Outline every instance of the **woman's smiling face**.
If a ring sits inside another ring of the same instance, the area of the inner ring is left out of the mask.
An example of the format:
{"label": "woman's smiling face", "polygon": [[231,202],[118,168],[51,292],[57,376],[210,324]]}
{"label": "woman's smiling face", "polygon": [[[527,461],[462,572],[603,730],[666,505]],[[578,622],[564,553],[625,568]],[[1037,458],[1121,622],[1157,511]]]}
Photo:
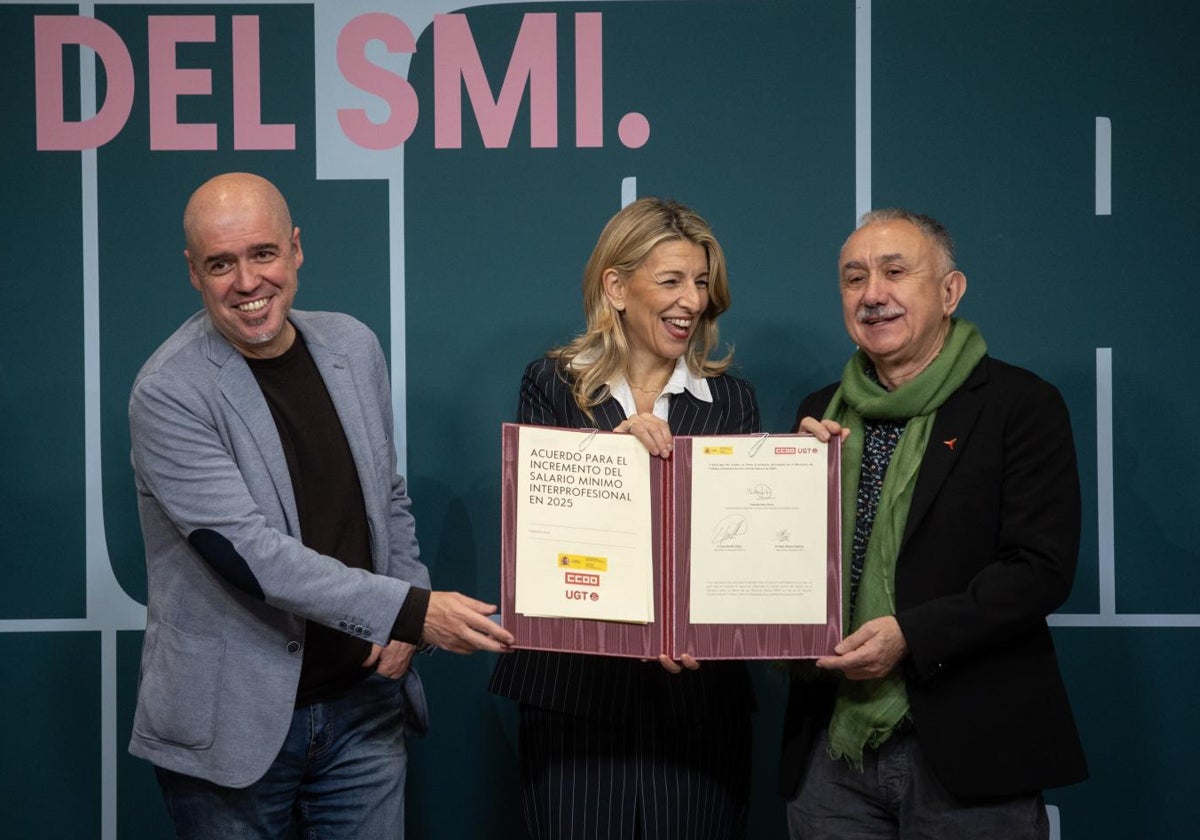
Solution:
{"label": "woman's smiling face", "polygon": [[665,360],[674,361],[682,356],[709,302],[707,253],[701,245],[682,239],[663,241],[652,249],[640,267],[624,279],[612,268],[605,275],[605,285],[610,301],[621,311],[625,336],[632,356],[641,358],[645,364]]}

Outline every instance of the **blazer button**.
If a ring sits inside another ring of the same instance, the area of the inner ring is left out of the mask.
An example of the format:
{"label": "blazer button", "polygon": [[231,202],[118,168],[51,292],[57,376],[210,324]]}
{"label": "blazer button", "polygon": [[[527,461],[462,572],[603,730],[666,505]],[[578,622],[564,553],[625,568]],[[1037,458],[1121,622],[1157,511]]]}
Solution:
{"label": "blazer button", "polygon": [[364,637],[370,637],[371,635],[371,629],[369,628],[364,628],[363,633]]}
{"label": "blazer button", "polygon": [[339,627],[342,629],[347,629],[348,625],[346,621],[345,620],[341,620],[340,622],[339,620]]}
{"label": "blazer button", "polygon": [[294,640],[287,643],[287,651],[291,654],[295,654],[300,651],[301,647],[300,643]]}

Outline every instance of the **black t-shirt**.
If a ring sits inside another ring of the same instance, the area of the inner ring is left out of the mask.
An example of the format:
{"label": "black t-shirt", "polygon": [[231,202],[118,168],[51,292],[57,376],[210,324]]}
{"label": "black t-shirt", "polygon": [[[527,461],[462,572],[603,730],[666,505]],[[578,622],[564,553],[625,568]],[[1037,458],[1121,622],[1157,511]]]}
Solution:
{"label": "black t-shirt", "polygon": [[[373,571],[368,524],[361,485],[344,430],[320,373],[299,332],[291,348],[272,359],[247,359],[274,417],[288,465],[299,516],[301,540],[308,548],[341,561],[347,566]],[[370,672],[361,667],[370,651],[370,642],[308,620],[302,668],[296,703],[299,707],[336,697]]]}

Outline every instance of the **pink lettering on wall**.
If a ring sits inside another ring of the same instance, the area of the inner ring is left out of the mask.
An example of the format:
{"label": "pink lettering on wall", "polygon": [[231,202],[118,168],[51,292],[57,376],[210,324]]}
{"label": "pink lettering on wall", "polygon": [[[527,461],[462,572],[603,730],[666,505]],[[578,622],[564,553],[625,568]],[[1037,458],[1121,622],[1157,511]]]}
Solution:
{"label": "pink lettering on wall", "polygon": [[580,13],[575,16],[575,75],[576,97],[576,147],[602,147],[603,140],[602,18],[600,13]]}
{"label": "pink lettering on wall", "polygon": [[206,68],[180,68],[176,66],[176,45],[181,42],[190,43],[215,42],[215,16],[149,16],[148,21],[149,104],[150,146],[152,150],[217,150],[217,125],[212,123],[182,124],[178,122],[177,98],[184,95],[212,95],[211,70]]}
{"label": "pink lettering on wall", "polygon": [[[557,13],[528,13],[523,16],[498,95],[494,96],[465,14],[435,15],[432,36],[434,147],[440,149],[463,148],[464,87],[485,148],[507,148],[527,91],[531,148],[558,147],[558,96]],[[37,149],[75,151],[98,148],[114,139],[127,124],[134,100],[135,72],[129,49],[112,26],[87,16],[34,16]],[[378,41],[392,54],[415,54],[418,45],[406,22],[383,12],[355,16],[338,32],[335,52],[338,70],[348,83],[383,102],[387,116],[371,118],[366,108],[337,108],[337,123],[347,139],[366,150],[387,150],[403,145],[414,133],[420,109],[417,93],[404,75],[369,60],[366,47]],[[218,42],[215,15],[148,15],[147,20],[147,95],[151,151],[210,151],[218,149],[218,124],[180,122],[180,97],[213,96],[213,67],[179,67],[178,44]],[[295,150],[295,123],[264,123],[260,17],[253,15],[231,15],[232,134],[234,150]],[[604,145],[603,17],[597,11],[574,14],[575,147],[596,149]],[[65,85],[63,51],[69,45],[92,51],[103,68],[107,92],[94,115],[85,114],[76,122],[64,117]],[[639,148],[649,141],[650,123],[644,115],[629,111],[619,121],[616,134],[625,147]]]}
{"label": "pink lettering on wall", "polygon": [[618,125],[618,135],[623,145],[629,148],[640,148],[648,141],[650,134],[650,124],[645,116],[637,112],[630,112],[621,119]]}
{"label": "pink lettering on wall", "polygon": [[[36,142],[38,150],[78,151],[96,148],[114,138],[126,123],[132,108],[134,93],[134,73],[130,55],[119,35],[108,25],[91,17],[38,15],[34,19],[35,62]],[[64,117],[64,86],[62,52],[67,43],[90,48],[104,67],[107,83],[106,99],[94,115],[76,122],[67,122]]]}
{"label": "pink lettering on wall", "polygon": [[232,20],[233,86],[233,110],[234,148],[240,150],[295,150],[295,124],[278,124],[264,125],[261,121],[261,74],[259,20],[257,16],[234,15]]}
{"label": "pink lettering on wall", "polygon": [[530,98],[531,146],[535,148],[553,148],[557,146],[557,68],[556,15],[551,13],[528,13],[524,17],[499,97],[494,100],[466,18],[462,15],[437,15],[434,19],[434,54],[435,148],[462,148],[462,88],[464,83],[486,148],[503,148],[508,145],[527,80]]}
{"label": "pink lettering on wall", "polygon": [[338,67],[345,79],[355,86],[384,100],[391,110],[388,118],[382,123],[373,123],[364,109],[338,109],[337,119],[346,137],[358,146],[374,150],[384,150],[400,146],[410,137],[417,123],[419,103],[415,92],[406,79],[368,61],[365,52],[366,44],[373,40],[381,40],[390,52],[416,53],[416,43],[410,29],[402,20],[383,13],[369,13],[354,18],[339,33],[336,50]]}

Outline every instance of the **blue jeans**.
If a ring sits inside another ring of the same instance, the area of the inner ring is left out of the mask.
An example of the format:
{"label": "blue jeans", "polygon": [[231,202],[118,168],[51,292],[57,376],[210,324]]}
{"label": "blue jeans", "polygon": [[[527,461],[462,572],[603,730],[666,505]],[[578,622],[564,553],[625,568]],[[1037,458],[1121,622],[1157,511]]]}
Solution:
{"label": "blue jeans", "polygon": [[337,837],[346,840],[402,840],[404,833],[404,788],[406,776],[405,715],[402,681],[372,675],[338,698],[295,710],[283,747],[265,775],[247,788],[234,789],[160,768],[155,769],[179,840],[332,840]]}
{"label": "blue jeans", "polygon": [[877,749],[865,749],[862,772],[853,769],[847,761],[830,757],[827,729],[815,740],[799,791],[786,807],[790,840],[1006,840],[1047,840],[1050,827],[1041,795],[1036,794],[978,802],[963,802],[950,793],[935,777],[922,756],[916,733],[896,733]]}

